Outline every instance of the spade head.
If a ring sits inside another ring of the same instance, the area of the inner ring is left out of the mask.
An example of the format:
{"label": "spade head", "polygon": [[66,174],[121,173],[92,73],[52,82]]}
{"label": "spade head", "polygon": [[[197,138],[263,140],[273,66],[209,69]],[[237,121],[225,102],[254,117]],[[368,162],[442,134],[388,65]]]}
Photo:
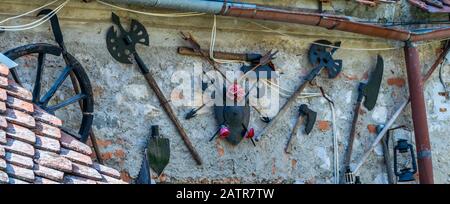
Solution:
{"label": "spade head", "polygon": [[329,78],[335,78],[342,70],[342,60],[334,60],[332,56],[337,49],[338,48],[331,48],[325,45],[332,45],[336,47],[340,47],[340,42],[337,42],[334,44],[326,40],[319,40],[314,42],[316,44],[312,44],[309,51],[309,61],[314,67],[319,68],[319,70],[323,68],[327,69]]}
{"label": "spade head", "polygon": [[169,162],[170,156],[170,143],[169,139],[165,138],[159,136],[159,131],[157,130],[158,126],[152,126],[152,135],[148,144],[147,156],[150,164],[150,166],[158,175],[159,176],[163,171]]}
{"label": "spade head", "polygon": [[120,19],[116,14],[112,13],[112,21],[118,27],[118,31],[113,26],[108,30],[106,39],[108,51],[109,51],[113,58],[122,63],[131,64],[133,63],[130,60],[130,56],[136,52],[135,48],[137,43],[149,46],[149,37],[147,32],[145,28],[142,24],[137,21],[133,19],[130,26],[129,31],[127,31],[123,28],[121,24]]}

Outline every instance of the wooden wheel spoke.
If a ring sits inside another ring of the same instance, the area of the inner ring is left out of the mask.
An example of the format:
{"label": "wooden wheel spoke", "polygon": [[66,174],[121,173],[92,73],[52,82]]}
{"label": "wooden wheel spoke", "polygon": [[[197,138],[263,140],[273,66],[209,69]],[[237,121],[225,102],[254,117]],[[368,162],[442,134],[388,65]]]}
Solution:
{"label": "wooden wheel spoke", "polygon": [[51,106],[47,108],[47,111],[52,112],[53,112],[59,109],[69,105],[77,102],[86,98],[87,98],[87,95],[82,93],[80,93],[58,104]]}
{"label": "wooden wheel spoke", "polygon": [[38,102],[40,96],[41,86],[41,82],[43,70],[43,67],[45,59],[46,54],[44,53],[39,53],[38,58],[38,62],[36,76],[35,84],[34,85],[32,95],[32,100],[34,103]]}
{"label": "wooden wheel spoke", "polygon": [[68,76],[71,71],[72,71],[72,67],[70,66],[68,66],[64,68],[64,69],[57,79],[56,81],[49,90],[42,98],[39,102],[41,104],[45,106],[47,105],[50,100],[54,95],[58,89],[63,83]]}

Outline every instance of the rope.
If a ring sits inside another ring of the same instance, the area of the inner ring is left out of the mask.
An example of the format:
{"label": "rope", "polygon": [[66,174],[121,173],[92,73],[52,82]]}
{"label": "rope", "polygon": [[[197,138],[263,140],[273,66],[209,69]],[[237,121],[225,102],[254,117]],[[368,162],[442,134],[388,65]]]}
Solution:
{"label": "rope", "polygon": [[101,0],[97,0],[95,1],[106,6],[108,6],[116,9],[130,12],[144,15],[160,17],[187,17],[204,15],[204,13],[193,12],[175,13],[166,13],[168,14],[160,13],[156,13],[146,12],[130,9],[118,6],[105,2]]}
{"label": "rope", "polygon": [[7,18],[1,21],[0,20],[0,24],[4,24],[2,23],[15,19],[25,16],[42,9],[48,6],[52,5],[60,0],[55,0],[53,1],[48,3],[42,6],[27,12],[19,15]]}
{"label": "rope", "polygon": [[216,39],[217,29],[217,18],[215,14],[213,17],[213,24],[211,34],[210,47],[209,51],[209,55],[210,59],[214,61],[215,62],[222,64],[229,63],[239,63],[244,61],[234,60],[228,60],[218,59],[214,58],[214,51]]}
{"label": "rope", "polygon": [[[65,2],[61,4],[51,12],[43,17],[31,23],[21,25],[11,26],[0,26],[0,31],[20,31],[32,29],[37,27],[49,20],[61,10],[70,0],[66,0]],[[13,17],[10,18],[12,19],[18,18],[25,15],[23,14]]]}

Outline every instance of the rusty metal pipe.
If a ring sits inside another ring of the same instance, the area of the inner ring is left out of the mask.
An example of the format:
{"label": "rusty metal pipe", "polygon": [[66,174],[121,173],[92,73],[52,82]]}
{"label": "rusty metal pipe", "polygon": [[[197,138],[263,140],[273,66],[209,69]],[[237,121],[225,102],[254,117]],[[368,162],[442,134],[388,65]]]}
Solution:
{"label": "rusty metal pipe", "polygon": [[417,49],[412,43],[408,42],[404,48],[409,90],[411,99],[411,106],[415,137],[417,155],[419,174],[419,179],[421,184],[434,184],[432,162],[432,155],[428,129],[426,108],[425,104],[423,88],[424,83],[422,79],[419,56],[419,53]]}

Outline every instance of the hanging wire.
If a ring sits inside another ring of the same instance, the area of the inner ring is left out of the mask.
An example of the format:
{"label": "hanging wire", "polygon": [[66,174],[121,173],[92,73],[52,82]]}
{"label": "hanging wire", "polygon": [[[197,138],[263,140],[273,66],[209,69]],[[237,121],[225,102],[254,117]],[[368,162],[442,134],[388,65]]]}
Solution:
{"label": "hanging wire", "polygon": [[42,6],[27,12],[22,14],[7,18],[1,21],[0,20],[0,24],[2,24],[8,21],[19,18],[25,16],[42,9],[46,7],[54,4],[59,1],[61,0],[55,0],[53,1],[48,3]]}
{"label": "hanging wire", "polygon": [[116,9],[130,12],[144,15],[162,17],[183,17],[198,16],[206,14],[204,13],[192,12],[174,13],[158,13],[146,12],[130,9],[114,5],[100,0],[97,0],[95,1],[106,6],[108,6]]}
{"label": "hanging wire", "polygon": [[217,29],[217,18],[215,14],[213,17],[213,24],[211,34],[210,45],[209,54],[210,59],[214,61],[215,62],[222,64],[227,63],[240,63],[244,61],[234,60],[228,60],[218,59],[214,58],[214,51],[216,39]]}
{"label": "hanging wire", "polygon": [[[70,0],[67,0],[61,4],[51,12],[46,15],[43,17],[31,23],[21,25],[9,26],[0,26],[0,31],[20,31],[32,29],[41,25],[50,19],[60,11]],[[19,17],[16,16],[14,17],[12,17],[12,19],[17,18]],[[18,16],[25,16],[22,14]]]}

